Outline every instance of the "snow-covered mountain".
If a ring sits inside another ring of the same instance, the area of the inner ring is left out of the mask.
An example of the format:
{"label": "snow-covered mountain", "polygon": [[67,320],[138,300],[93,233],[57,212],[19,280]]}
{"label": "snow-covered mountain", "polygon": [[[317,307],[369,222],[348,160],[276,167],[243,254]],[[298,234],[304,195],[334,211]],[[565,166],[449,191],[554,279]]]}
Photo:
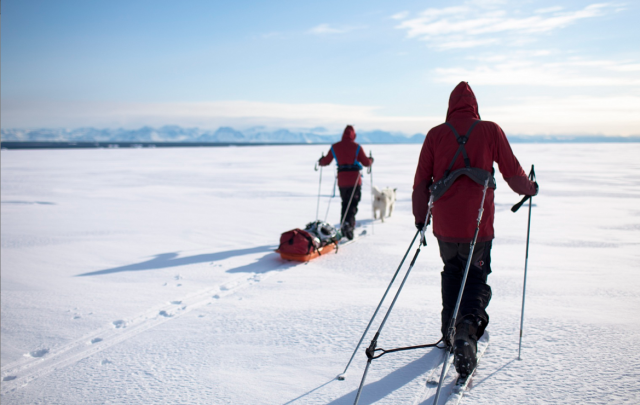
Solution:
{"label": "snow-covered mountain", "polygon": [[[117,129],[80,128],[71,130],[67,129],[54,129],[48,128],[32,130],[6,129],[1,130],[2,141],[77,142],[172,142],[251,143],[332,143],[337,141],[341,138],[341,133],[331,133],[323,128],[314,128],[309,130],[293,131],[286,129],[268,129],[264,127],[255,127],[240,131],[230,127],[221,127],[214,131],[195,128],[185,128],[177,126],[164,126],[160,128],[144,127],[135,130]],[[416,143],[423,143],[424,135],[417,134],[409,137],[401,133],[376,130],[358,132],[358,141],[362,143],[389,143],[393,144]]]}
{"label": "snow-covered mountain", "polygon": [[[336,142],[341,139],[341,134],[319,127],[306,130],[270,129],[261,126],[240,130],[229,127],[220,127],[216,131],[197,128],[185,128],[178,126],[164,126],[159,128],[145,127],[137,129],[98,129],[91,127],[72,129],[47,128],[30,130],[18,129],[1,129],[1,138],[3,142],[98,142],[163,143],[167,142],[192,143],[243,143],[252,144],[257,143],[280,144],[327,144]],[[625,137],[621,136],[563,135],[508,135],[509,141],[517,143],[565,143],[570,142],[583,143],[640,142],[640,135]],[[357,141],[364,144],[421,144],[425,138],[425,134],[415,134],[411,136],[398,132],[375,130],[373,131],[357,131]]]}

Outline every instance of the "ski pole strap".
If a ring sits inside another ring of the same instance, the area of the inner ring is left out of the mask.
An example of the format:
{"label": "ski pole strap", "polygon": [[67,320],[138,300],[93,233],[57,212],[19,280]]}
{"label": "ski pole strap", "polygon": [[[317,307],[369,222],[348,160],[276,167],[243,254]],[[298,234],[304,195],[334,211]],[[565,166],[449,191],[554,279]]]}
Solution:
{"label": "ski pole strap", "polygon": [[[396,348],[387,350],[380,348],[373,350],[373,353],[367,353],[367,356],[371,355],[370,359],[376,359],[388,353],[396,352],[401,351],[418,349],[423,348],[435,347],[442,341],[442,337],[441,339],[434,343],[405,347]],[[379,354],[375,356],[375,352],[382,352]]]}
{"label": "ski pole strap", "polygon": [[[531,198],[534,196],[524,196],[518,203],[514,205],[511,209],[512,212],[517,212],[522,205]],[[528,176],[529,180],[536,182],[536,177],[534,169],[534,165],[532,165],[531,170]]]}

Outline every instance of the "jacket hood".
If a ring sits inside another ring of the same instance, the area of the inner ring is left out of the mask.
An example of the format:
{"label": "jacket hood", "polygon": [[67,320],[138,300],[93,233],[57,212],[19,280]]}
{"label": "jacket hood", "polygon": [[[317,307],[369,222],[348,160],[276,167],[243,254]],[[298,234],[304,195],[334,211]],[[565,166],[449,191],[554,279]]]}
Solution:
{"label": "jacket hood", "polygon": [[348,125],[345,129],[342,136],[342,141],[355,141],[356,137],[356,134],[354,128],[350,125]]}
{"label": "jacket hood", "polygon": [[448,109],[446,117],[446,121],[450,120],[451,116],[455,115],[471,117],[475,119],[480,119],[477,101],[473,92],[468,83],[463,81],[458,84],[452,92],[450,96]]}

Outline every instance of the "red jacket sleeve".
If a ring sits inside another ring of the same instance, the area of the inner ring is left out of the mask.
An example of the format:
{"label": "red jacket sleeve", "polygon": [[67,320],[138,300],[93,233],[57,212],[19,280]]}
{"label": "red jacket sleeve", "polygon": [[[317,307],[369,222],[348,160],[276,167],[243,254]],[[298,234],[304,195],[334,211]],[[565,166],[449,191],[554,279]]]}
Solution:
{"label": "red jacket sleeve", "polygon": [[424,223],[428,209],[428,203],[430,196],[429,188],[433,182],[434,160],[432,138],[427,133],[420,155],[418,164],[415,175],[412,198],[413,212],[416,224]]}
{"label": "red jacket sleeve", "polygon": [[333,155],[331,151],[331,149],[329,149],[329,150],[326,156],[325,156],[319,160],[319,165],[322,166],[326,166],[330,164],[333,160]]}
{"label": "red jacket sleeve", "polygon": [[365,153],[364,150],[365,149],[361,147],[358,155],[357,160],[361,163],[366,167],[368,167],[372,164],[373,160],[368,158]]}
{"label": "red jacket sleeve", "polygon": [[529,180],[517,159],[513,153],[506,136],[500,127],[496,125],[498,134],[494,157],[493,160],[498,163],[499,170],[510,188],[515,192],[521,195],[535,195],[536,191],[535,184]]}

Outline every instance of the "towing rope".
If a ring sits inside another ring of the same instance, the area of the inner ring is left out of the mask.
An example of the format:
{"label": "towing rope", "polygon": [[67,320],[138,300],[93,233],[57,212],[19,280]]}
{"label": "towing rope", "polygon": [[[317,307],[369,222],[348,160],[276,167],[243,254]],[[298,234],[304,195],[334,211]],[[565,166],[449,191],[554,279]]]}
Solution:
{"label": "towing rope", "polygon": [[[373,354],[368,349],[366,352],[368,358],[372,359],[376,359],[388,353],[409,350],[424,348],[435,347],[444,340],[442,338],[435,343],[413,346],[396,348],[387,350],[380,348],[375,349]],[[377,355],[373,355],[380,350],[382,353]]]}

